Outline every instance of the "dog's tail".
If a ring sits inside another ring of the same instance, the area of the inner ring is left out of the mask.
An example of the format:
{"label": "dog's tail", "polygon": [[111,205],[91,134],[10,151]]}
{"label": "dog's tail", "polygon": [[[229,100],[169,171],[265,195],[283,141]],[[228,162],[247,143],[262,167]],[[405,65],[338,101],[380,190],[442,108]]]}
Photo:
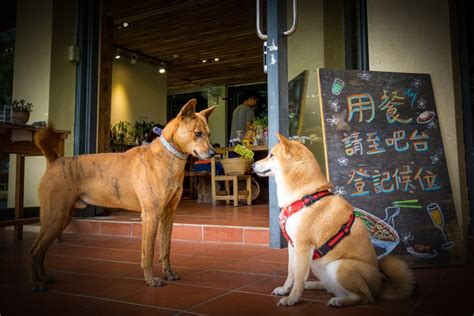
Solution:
{"label": "dog's tail", "polygon": [[380,295],[381,298],[394,299],[406,298],[412,294],[415,288],[414,277],[407,264],[403,260],[393,256],[386,256],[379,260],[379,266],[384,278],[382,288]]}
{"label": "dog's tail", "polygon": [[46,158],[48,164],[50,164],[56,160],[59,156],[58,155],[50,144],[49,141],[52,133],[53,127],[51,126],[46,127],[48,128],[41,129],[37,132],[35,133],[34,137],[34,141],[37,147],[41,150],[43,154]]}

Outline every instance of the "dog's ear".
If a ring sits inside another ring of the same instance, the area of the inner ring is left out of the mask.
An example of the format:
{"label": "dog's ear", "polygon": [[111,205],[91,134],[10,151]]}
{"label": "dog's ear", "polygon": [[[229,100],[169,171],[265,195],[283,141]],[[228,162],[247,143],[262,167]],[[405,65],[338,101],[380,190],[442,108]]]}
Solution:
{"label": "dog's ear", "polygon": [[282,147],[282,151],[285,158],[291,158],[290,150],[289,145],[290,145],[290,141],[284,136],[277,132],[276,135]]}
{"label": "dog's ear", "polygon": [[284,136],[277,132],[276,131],[276,135],[280,143],[285,147],[287,147],[289,144],[289,140]]}
{"label": "dog's ear", "polygon": [[208,118],[212,113],[217,106],[213,106],[213,107],[208,108],[198,113],[202,115],[205,117],[205,118],[207,122]]}
{"label": "dog's ear", "polygon": [[178,114],[178,117],[182,119],[187,118],[191,118],[195,116],[195,108],[197,103],[196,99],[191,99],[183,106]]}

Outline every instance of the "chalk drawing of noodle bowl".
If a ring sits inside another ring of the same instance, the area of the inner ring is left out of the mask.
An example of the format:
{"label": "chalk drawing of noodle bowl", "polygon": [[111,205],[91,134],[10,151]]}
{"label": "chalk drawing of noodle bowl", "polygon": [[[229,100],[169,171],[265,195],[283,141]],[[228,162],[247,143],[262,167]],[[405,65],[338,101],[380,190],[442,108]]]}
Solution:
{"label": "chalk drawing of noodle bowl", "polygon": [[369,232],[370,238],[375,249],[378,260],[393,251],[398,244],[400,240],[397,232],[392,226],[375,216],[363,210],[358,208],[354,208],[354,212],[356,216],[360,218],[364,223]]}

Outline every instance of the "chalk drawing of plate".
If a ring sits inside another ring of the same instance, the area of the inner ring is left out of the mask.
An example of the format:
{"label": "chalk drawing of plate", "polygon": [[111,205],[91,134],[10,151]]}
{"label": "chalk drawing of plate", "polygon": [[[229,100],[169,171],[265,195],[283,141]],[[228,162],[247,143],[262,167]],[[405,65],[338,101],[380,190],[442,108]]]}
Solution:
{"label": "chalk drawing of plate", "polygon": [[427,124],[431,122],[435,117],[435,112],[431,111],[424,111],[417,116],[416,121],[419,124]]}
{"label": "chalk drawing of plate", "polygon": [[370,237],[373,245],[374,245],[378,260],[393,251],[400,241],[399,236],[397,232],[394,228],[377,217],[363,210],[358,208],[354,208],[354,211],[357,217],[361,219],[369,232]]}
{"label": "chalk drawing of plate", "polygon": [[438,252],[434,249],[433,248],[430,252],[424,253],[419,252],[415,251],[413,247],[407,247],[407,252],[415,256],[422,258],[433,258],[438,256]]}

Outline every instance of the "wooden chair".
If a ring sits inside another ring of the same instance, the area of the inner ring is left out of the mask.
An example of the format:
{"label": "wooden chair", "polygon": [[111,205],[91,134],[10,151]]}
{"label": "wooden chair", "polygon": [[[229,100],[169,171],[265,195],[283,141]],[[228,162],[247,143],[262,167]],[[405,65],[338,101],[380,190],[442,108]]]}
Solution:
{"label": "wooden chair", "polygon": [[[222,200],[226,201],[226,204],[229,205],[230,201],[233,201],[234,206],[238,206],[239,199],[244,199],[247,201],[247,205],[251,205],[252,198],[251,189],[251,175],[216,175],[216,158],[211,158],[211,179],[212,199],[212,203],[215,207],[217,201]],[[238,186],[239,181],[246,181],[246,191],[239,191]],[[225,182],[225,190],[217,190],[217,182]],[[232,181],[232,193],[231,191],[230,184]]]}

